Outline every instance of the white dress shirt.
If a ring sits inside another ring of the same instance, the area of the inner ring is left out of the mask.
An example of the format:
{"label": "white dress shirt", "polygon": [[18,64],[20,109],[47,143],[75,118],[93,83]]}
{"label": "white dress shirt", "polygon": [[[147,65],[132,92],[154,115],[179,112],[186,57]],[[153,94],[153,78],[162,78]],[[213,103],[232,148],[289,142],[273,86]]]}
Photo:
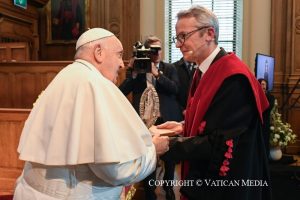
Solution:
{"label": "white dress shirt", "polygon": [[213,52],[199,65],[199,69],[202,73],[202,77],[208,69],[214,59],[219,52],[220,50],[221,49],[217,46]]}

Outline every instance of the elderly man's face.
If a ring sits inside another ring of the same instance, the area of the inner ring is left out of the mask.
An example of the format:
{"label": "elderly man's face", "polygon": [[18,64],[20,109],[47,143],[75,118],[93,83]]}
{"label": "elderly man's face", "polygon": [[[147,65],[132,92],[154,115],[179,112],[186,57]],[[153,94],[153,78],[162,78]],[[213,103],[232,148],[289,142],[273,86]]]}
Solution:
{"label": "elderly man's face", "polygon": [[103,76],[115,83],[117,83],[118,74],[120,69],[124,68],[124,65],[122,57],[123,55],[123,48],[121,43],[116,37],[112,37],[107,39],[107,43],[103,49],[102,54],[103,52],[103,63],[102,61],[100,70]]}

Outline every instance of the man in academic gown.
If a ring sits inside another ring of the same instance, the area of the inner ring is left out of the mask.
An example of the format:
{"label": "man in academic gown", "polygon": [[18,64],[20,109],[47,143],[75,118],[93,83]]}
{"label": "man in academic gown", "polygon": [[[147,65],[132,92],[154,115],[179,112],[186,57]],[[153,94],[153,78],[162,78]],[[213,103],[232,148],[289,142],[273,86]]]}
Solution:
{"label": "man in academic gown", "polygon": [[80,199],[120,199],[121,190],[124,185],[135,183],[140,181],[151,173],[156,167],[156,156],[168,150],[168,138],[155,136],[152,138],[148,130],[128,101],[112,82],[116,82],[118,71],[125,66],[122,59],[123,48],[121,43],[113,33],[101,28],[93,28],[82,34],[76,44],[75,61],[63,69],[54,79],[40,96],[34,106],[24,126],[18,148],[20,159],[25,161],[24,170],[17,182],[14,199],[31,200]]}
{"label": "man in academic gown", "polygon": [[218,47],[218,35],[219,27],[217,18],[212,12],[201,6],[196,6],[186,10],[179,12],[176,27],[175,47],[180,48],[185,60],[196,63],[198,67],[191,86],[187,106],[184,127],[181,123],[173,122],[168,122],[157,127],[170,129],[178,133],[183,132],[184,138],[174,143],[162,158],[166,160],[182,160],[182,179],[186,180],[180,190],[183,199],[196,200],[226,199],[235,200],[257,199],[262,200],[270,199],[270,181],[268,171],[268,165],[263,138],[262,127],[262,113],[268,106],[267,100],[258,82],[245,64],[233,53],[226,53],[222,48]]}

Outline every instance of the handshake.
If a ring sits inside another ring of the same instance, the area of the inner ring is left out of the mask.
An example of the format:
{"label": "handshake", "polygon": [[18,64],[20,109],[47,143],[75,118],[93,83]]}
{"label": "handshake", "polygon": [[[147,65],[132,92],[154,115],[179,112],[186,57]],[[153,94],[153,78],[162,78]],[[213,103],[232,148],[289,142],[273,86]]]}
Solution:
{"label": "handshake", "polygon": [[157,126],[153,126],[149,129],[153,136],[152,139],[152,141],[155,146],[157,155],[161,155],[165,153],[169,150],[169,136],[176,136],[182,133],[183,129],[182,123],[177,122],[173,121],[170,121],[163,124]]}

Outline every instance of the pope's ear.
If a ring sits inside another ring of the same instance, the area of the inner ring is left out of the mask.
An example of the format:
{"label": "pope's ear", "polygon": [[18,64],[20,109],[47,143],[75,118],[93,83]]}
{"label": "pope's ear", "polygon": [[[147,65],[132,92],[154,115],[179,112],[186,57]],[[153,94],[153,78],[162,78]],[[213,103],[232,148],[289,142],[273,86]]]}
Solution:
{"label": "pope's ear", "polygon": [[96,61],[100,63],[102,62],[104,53],[103,50],[100,45],[96,45],[95,49],[94,50],[94,56]]}

